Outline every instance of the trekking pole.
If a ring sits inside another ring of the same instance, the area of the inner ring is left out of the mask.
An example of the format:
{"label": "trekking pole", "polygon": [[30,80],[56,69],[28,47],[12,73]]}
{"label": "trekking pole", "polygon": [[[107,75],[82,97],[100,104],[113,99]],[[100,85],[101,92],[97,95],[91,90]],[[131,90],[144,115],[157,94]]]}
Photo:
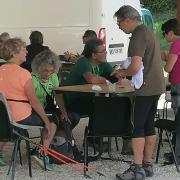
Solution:
{"label": "trekking pole", "polygon": [[[96,173],[101,176],[105,176],[105,175],[99,172],[95,169],[88,166],[82,164],[70,158],[51,149],[46,147],[41,144],[38,144],[34,142],[28,138],[20,134],[16,131],[14,131],[15,134],[19,136],[23,139],[27,141],[28,141],[33,144],[38,148],[48,154],[56,159],[61,162],[68,166],[69,168],[73,169],[82,175],[84,174],[80,169],[73,166],[68,163],[62,159],[61,158],[65,158],[64,159],[68,160],[77,164],[83,168],[85,168],[94,173]],[[87,177],[91,178],[90,176],[86,175]],[[62,157],[60,158],[58,156]]]}
{"label": "trekking pole", "polygon": [[28,141],[33,144],[42,151],[57,159],[57,160],[61,162],[70,168],[76,171],[82,175],[83,175],[83,173],[80,169],[73,166],[67,163],[67,162],[53,154],[54,153],[49,152],[49,150],[47,148],[40,144],[38,144],[32,141],[28,138],[22,135],[21,135],[17,132],[14,133],[23,139],[27,141]]}
{"label": "trekking pole", "polygon": [[[83,173],[80,169],[73,166],[68,163],[62,159],[50,152],[48,151],[50,150],[45,151],[47,152],[47,154],[54,158],[58,160],[70,168],[76,171],[82,175],[83,175]],[[40,148],[40,149],[44,151],[44,147],[37,146]]]}
{"label": "trekking pole", "polygon": [[[45,152],[47,152],[47,154],[56,159],[67,166],[68,167],[74,170],[79,173],[79,174],[84,175],[84,172],[82,171],[78,168],[72,165],[71,165],[62,159],[57,156],[51,152],[50,151],[50,150],[40,144],[36,144],[38,145],[35,147],[37,147],[41,150]],[[91,176],[87,175],[85,177],[92,179]]]}
{"label": "trekking pole", "polygon": [[[79,163],[79,162],[72,159],[64,155],[57,152],[56,151],[49,148],[46,148],[47,151],[48,149],[48,154],[50,151],[50,153],[54,155],[54,154],[58,156],[55,157],[60,156],[62,158],[63,158],[72,162],[78,165],[83,168],[85,168],[94,173],[96,173],[101,176],[103,176],[105,175],[99,172],[95,169],[88,166],[84,165],[81,163]],[[43,145],[39,144],[37,145],[41,145],[39,146],[44,147]]]}

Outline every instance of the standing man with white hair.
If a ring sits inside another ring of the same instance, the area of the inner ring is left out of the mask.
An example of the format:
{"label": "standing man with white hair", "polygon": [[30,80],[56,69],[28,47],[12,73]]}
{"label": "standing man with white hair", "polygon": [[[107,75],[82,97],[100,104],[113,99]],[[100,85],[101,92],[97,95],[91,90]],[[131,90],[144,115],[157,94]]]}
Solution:
{"label": "standing man with white hair", "polygon": [[117,19],[117,24],[121,30],[128,34],[132,33],[130,40],[128,51],[128,57],[131,57],[132,61],[128,68],[125,70],[118,70],[113,72],[112,75],[114,75],[118,78],[135,75],[138,71],[143,63],[144,68],[143,73],[143,78],[144,80],[142,86],[138,89],[135,90],[135,96],[133,122],[134,124],[132,134],[133,162],[133,163],[128,170],[127,169],[124,173],[116,174],[117,179],[122,180],[143,180],[147,177],[153,176],[152,156],[156,140],[155,130],[154,125],[154,117],[155,117],[158,100],[161,94],[165,92],[165,85],[164,81],[163,72],[161,66],[160,48],[154,36],[154,33],[141,23],[141,19],[139,14],[137,10],[130,6],[122,6],[114,15]]}

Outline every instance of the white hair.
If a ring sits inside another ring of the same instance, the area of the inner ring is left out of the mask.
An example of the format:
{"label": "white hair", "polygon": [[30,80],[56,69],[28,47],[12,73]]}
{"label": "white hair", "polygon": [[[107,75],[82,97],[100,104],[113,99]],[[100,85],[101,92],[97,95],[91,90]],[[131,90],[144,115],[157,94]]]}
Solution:
{"label": "white hair", "polygon": [[49,50],[45,50],[36,55],[32,62],[31,66],[32,70],[35,74],[39,74],[42,72],[40,72],[42,68],[48,65],[52,66],[54,70],[55,73],[58,73],[60,66],[60,61],[58,57],[55,53],[48,49]]}

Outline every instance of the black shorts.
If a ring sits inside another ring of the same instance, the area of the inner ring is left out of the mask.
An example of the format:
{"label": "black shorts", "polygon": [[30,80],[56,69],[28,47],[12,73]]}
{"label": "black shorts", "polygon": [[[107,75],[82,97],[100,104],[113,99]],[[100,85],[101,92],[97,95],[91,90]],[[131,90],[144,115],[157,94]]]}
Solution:
{"label": "black shorts", "polygon": [[33,111],[32,114],[23,120],[17,122],[17,123],[25,125],[36,126],[44,126],[44,123],[37,113]]}
{"label": "black shorts", "polygon": [[[32,114],[23,120],[17,122],[17,123],[25,125],[36,126],[44,126],[44,123],[40,116],[34,111],[32,111]],[[56,115],[50,115],[52,116],[48,116],[49,121],[55,123],[57,126],[58,124],[58,119]]]}
{"label": "black shorts", "polygon": [[160,96],[159,95],[155,95],[153,96],[136,96],[135,99],[134,108],[133,127],[132,137],[134,138],[141,137],[156,135],[155,134],[154,120],[157,109],[157,104]]}

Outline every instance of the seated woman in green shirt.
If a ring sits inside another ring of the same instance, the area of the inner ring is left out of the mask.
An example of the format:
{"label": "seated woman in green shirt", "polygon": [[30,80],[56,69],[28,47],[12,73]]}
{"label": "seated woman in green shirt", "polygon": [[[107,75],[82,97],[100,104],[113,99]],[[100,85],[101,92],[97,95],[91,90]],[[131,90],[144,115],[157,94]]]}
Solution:
{"label": "seated woman in green shirt", "polygon": [[[53,92],[52,89],[59,86],[59,80],[57,74],[59,70],[60,66],[60,62],[57,55],[50,50],[49,49],[43,51],[37,55],[35,57],[32,62],[32,77],[33,85],[35,89],[35,92],[40,102],[44,108],[45,108],[47,104],[47,100],[46,96],[48,95],[53,96]],[[79,121],[79,116],[75,114],[73,118],[68,117],[64,103],[63,96],[54,94],[56,102],[59,108],[59,112],[58,110],[55,115],[54,112],[49,112],[53,114],[50,118],[52,118],[56,123],[58,125],[60,119],[65,121],[69,121],[69,119],[71,119],[71,127],[74,128],[75,126]],[[59,115],[58,119],[57,115]]]}

